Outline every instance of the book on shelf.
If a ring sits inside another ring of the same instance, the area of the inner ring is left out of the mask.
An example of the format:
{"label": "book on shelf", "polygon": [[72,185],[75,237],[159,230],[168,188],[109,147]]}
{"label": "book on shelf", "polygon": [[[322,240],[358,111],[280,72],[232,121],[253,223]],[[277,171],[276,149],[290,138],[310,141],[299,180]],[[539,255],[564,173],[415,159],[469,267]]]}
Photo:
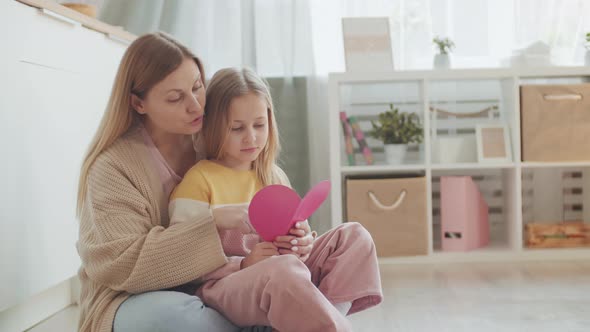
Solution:
{"label": "book on shelf", "polygon": [[353,134],[366,161],[367,165],[373,165],[374,159],[373,161],[373,156],[370,148],[369,148],[359,124],[358,119],[354,116],[348,116],[348,120],[352,129]]}
{"label": "book on shelf", "polygon": [[342,111],[340,114],[340,118],[342,125],[344,135],[345,145],[345,150],[347,157],[349,167],[356,164],[353,145],[352,140],[352,129],[348,120],[346,113]]}

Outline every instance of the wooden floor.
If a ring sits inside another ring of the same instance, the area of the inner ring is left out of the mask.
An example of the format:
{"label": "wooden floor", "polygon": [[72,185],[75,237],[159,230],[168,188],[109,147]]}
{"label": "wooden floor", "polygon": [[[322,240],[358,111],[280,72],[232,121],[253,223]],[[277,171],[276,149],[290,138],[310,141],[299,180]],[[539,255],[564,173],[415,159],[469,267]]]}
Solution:
{"label": "wooden floor", "polygon": [[476,331],[521,332],[525,331],[544,332],[561,332],[590,331],[590,262],[571,262],[458,264],[436,265],[390,265],[381,267],[382,280],[385,300],[380,307],[350,316],[356,331],[430,331],[443,332]]}
{"label": "wooden floor", "polygon": [[[350,316],[356,331],[458,332],[462,331],[495,332],[565,332],[590,331],[590,262],[575,261],[571,262],[554,262],[418,265],[382,265],[381,270],[385,299],[381,306]],[[57,331],[74,332],[77,308],[72,307],[30,330],[34,332]]]}

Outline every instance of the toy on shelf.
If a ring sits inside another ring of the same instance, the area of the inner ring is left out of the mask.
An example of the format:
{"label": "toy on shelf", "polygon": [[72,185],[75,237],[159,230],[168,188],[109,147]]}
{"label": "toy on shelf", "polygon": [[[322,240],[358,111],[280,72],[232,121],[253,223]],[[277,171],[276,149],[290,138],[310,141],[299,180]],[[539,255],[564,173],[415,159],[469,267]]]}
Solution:
{"label": "toy on shelf", "polygon": [[364,135],[361,129],[357,119],[355,116],[349,116],[348,119],[350,124],[353,131],[354,136],[364,157],[366,161],[367,165],[372,165],[374,161],[373,156],[371,150],[365,140]]}
{"label": "toy on shelf", "polygon": [[352,129],[348,120],[348,118],[345,112],[340,112],[340,117],[344,134],[345,144],[345,151],[347,155],[348,165],[351,166],[355,165],[356,163],[354,155],[354,150],[352,140]]}
{"label": "toy on shelf", "polygon": [[560,223],[545,224],[535,223],[529,223],[525,225],[526,241],[527,248],[556,248],[579,247],[590,247],[590,225],[582,222],[562,222]]}

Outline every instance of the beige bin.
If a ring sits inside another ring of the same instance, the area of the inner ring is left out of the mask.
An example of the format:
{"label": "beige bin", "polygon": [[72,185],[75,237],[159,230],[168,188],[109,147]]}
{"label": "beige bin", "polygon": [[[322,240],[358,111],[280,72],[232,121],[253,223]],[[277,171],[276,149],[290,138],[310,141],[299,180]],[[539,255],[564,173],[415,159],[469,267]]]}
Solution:
{"label": "beige bin", "polygon": [[356,179],[346,179],[346,188],[347,220],[361,223],[371,234],[376,245],[378,257],[424,255],[428,253],[427,197],[426,188],[426,181],[424,177],[407,177],[405,178]]}
{"label": "beige bin", "polygon": [[522,153],[522,161],[556,162],[565,161],[590,161],[590,84],[574,84],[572,85],[524,85],[520,87],[521,101]]}

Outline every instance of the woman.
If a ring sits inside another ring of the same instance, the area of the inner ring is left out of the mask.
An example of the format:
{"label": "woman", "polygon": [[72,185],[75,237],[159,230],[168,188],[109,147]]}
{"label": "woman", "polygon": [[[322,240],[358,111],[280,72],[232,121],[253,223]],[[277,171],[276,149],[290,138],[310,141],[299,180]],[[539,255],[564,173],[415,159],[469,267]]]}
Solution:
{"label": "woman", "polygon": [[[169,225],[167,206],[170,192],[189,168],[198,160],[191,136],[200,131],[205,100],[205,77],[201,61],[186,48],[165,34],[157,33],[141,36],[131,44],[124,55],[118,70],[108,106],[82,166],[78,192],[78,214],[80,218],[79,240],[77,246],[82,263],[79,273],[81,287],[79,331],[235,331],[240,330],[214,310],[203,305],[199,298],[193,295],[199,278],[223,266],[226,262],[213,219],[205,218],[197,222]],[[302,223],[301,228],[290,232],[295,236],[281,238],[281,247],[289,249],[291,239],[297,236],[298,246],[297,255],[304,260],[311,250],[313,238],[307,223]],[[213,218],[226,220],[245,219],[247,211],[234,208],[216,211]]]}

